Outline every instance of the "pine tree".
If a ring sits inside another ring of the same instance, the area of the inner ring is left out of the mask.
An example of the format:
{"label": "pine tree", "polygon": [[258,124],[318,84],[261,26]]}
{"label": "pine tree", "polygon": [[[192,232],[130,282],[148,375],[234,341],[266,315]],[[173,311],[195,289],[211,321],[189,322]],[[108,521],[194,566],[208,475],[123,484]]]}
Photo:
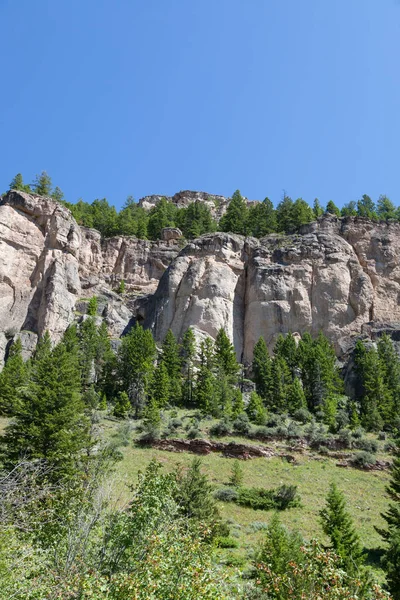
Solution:
{"label": "pine tree", "polygon": [[180,348],[174,335],[171,330],[168,330],[163,342],[161,360],[164,364],[169,378],[169,387],[170,403],[178,404],[181,402],[182,394],[181,369],[182,365],[180,354]]}
{"label": "pine tree", "polygon": [[35,193],[41,196],[45,196],[50,197],[52,189],[52,182],[50,176],[45,172],[47,171],[42,171],[41,175],[37,175],[35,180],[32,185],[32,187]]}
{"label": "pine tree", "polygon": [[22,174],[18,173],[13,179],[10,184],[9,189],[10,190],[16,190],[26,192],[28,193],[32,191],[31,190],[29,185],[24,184]]}
{"label": "pine tree", "polygon": [[155,402],[158,407],[162,409],[167,405],[170,399],[170,380],[167,369],[165,363],[161,361],[155,369],[152,381],[150,388],[150,396]]}
{"label": "pine tree", "polygon": [[234,419],[241,415],[245,412],[245,408],[243,398],[242,392],[237,388],[235,388],[233,393],[232,404],[232,418]]}
{"label": "pine tree", "polygon": [[27,381],[27,367],[22,358],[22,345],[19,337],[12,345],[10,349],[7,361],[0,375],[0,414],[4,415],[11,416],[17,411],[21,398],[22,391]]}
{"label": "pine tree", "polygon": [[213,221],[209,207],[203,202],[197,200],[192,203],[185,209],[181,209],[181,213],[178,217],[178,224],[182,231],[184,237],[190,239],[196,238],[203,234],[212,232],[216,230],[216,223]]}
{"label": "pine tree", "polygon": [[161,424],[161,416],[160,409],[154,397],[150,397],[145,408],[143,412],[143,422],[146,429],[149,432],[154,436],[159,429]]}
{"label": "pine tree", "polygon": [[87,310],[87,314],[90,316],[95,316],[97,315],[98,307],[98,301],[96,296],[92,296],[94,297],[91,297],[88,303]]}
{"label": "pine tree", "polygon": [[277,224],[277,228],[278,232],[282,232],[289,233],[294,231],[296,227],[293,217],[293,200],[289,197],[285,195],[281,202],[278,205],[276,211]]}
{"label": "pine tree", "polygon": [[288,366],[293,377],[296,375],[300,365],[299,356],[296,340],[292,333],[290,332],[284,336],[280,334],[277,339],[273,351],[275,356],[282,358],[285,360]]}
{"label": "pine tree", "polygon": [[385,386],[391,395],[389,404],[387,406],[383,407],[385,411],[382,416],[387,423],[391,422],[393,418],[393,414],[400,416],[400,359],[392,340],[386,333],[378,341],[377,349],[380,363],[383,373],[383,381]]}
{"label": "pine tree", "polygon": [[195,394],[196,406],[205,414],[211,414],[214,408],[215,411],[215,390],[216,384],[214,375],[205,362],[199,366],[199,368],[196,379]]}
{"label": "pine tree", "polygon": [[149,215],[147,229],[150,239],[160,239],[161,230],[166,227],[174,227],[176,224],[175,220],[177,215],[177,209],[175,205],[165,199],[167,198],[161,198],[155,207],[151,209]]}
{"label": "pine tree", "polygon": [[262,401],[261,397],[255,392],[251,392],[249,402],[247,406],[245,411],[248,416],[250,421],[258,425],[265,425],[267,417],[267,413]]}
{"label": "pine tree", "polygon": [[400,600],[400,439],[398,439],[393,461],[390,469],[391,477],[389,484],[385,489],[391,501],[387,510],[382,516],[387,525],[386,529],[382,529],[376,528],[387,544],[383,560],[383,565],[386,573],[388,586],[390,592],[394,600]]}
{"label": "pine tree", "polygon": [[291,211],[291,218],[293,222],[295,229],[297,229],[302,225],[312,222],[314,219],[314,215],[313,211],[306,201],[299,197],[293,204]]}
{"label": "pine tree", "polygon": [[272,202],[266,197],[263,202],[258,202],[253,206],[250,207],[248,215],[248,234],[260,238],[269,234],[277,230],[276,214]]}
{"label": "pine tree", "polygon": [[128,414],[131,406],[127,392],[119,392],[117,401],[115,404],[113,413],[115,417],[120,418],[125,418]]}
{"label": "pine tree", "polygon": [[194,519],[204,524],[213,526],[219,519],[219,513],[213,495],[213,491],[206,475],[201,472],[201,459],[195,458],[185,474],[179,473],[177,479],[178,486],[176,494],[176,500],[181,509],[183,515],[190,519]]}
{"label": "pine tree", "polygon": [[156,356],[156,346],[152,335],[149,330],[145,330],[137,323],[130,331],[127,335],[122,338],[122,342],[118,354],[118,369],[122,384],[125,390],[127,390],[131,403],[135,411],[136,418],[140,415],[146,402],[154,368],[154,363]]}
{"label": "pine tree", "polygon": [[193,372],[194,362],[196,355],[196,339],[192,328],[189,328],[183,336],[181,354],[182,352],[182,370],[184,383],[183,386],[183,402],[186,406],[190,406],[192,404],[193,392]]}
{"label": "pine tree", "polygon": [[326,212],[333,215],[340,217],[341,213],[340,214],[340,209],[336,206],[332,200],[330,200],[327,204],[326,208]]}
{"label": "pine tree", "polygon": [[267,347],[264,338],[260,337],[258,341],[254,347],[252,367],[257,393],[265,400],[268,398],[271,384],[271,361]]}
{"label": "pine tree", "polygon": [[356,203],[355,201],[350,201],[350,202],[344,205],[341,210],[341,216],[344,217],[353,216],[357,216],[357,212]]}
{"label": "pine tree", "polygon": [[385,371],[377,351],[373,348],[368,349],[363,345],[361,341],[357,341],[355,349],[355,361],[357,371],[361,378],[363,389],[363,393],[360,399],[361,424],[369,431],[380,431],[384,423],[383,418],[390,421],[393,408],[393,399],[390,391],[385,384]]}
{"label": "pine tree", "polygon": [[225,213],[221,219],[219,224],[222,230],[226,232],[243,235],[247,235],[247,228],[248,210],[246,201],[241,195],[240,191],[236,190],[233,195]]}
{"label": "pine tree", "polygon": [[48,351],[47,340],[37,352],[31,368],[29,380],[26,388],[23,392],[20,405],[1,442],[5,466],[10,467],[14,466],[23,458],[30,460],[43,459],[54,469],[53,475],[56,479],[64,475],[73,477],[82,458],[83,450],[87,450],[90,444],[89,424],[84,414],[85,408],[80,395],[80,372],[78,362],[74,354],[69,353],[63,343],[58,344],[52,351]]}
{"label": "pine tree", "polygon": [[285,412],[288,408],[288,395],[292,381],[292,376],[285,360],[279,357],[275,357],[272,361],[271,376],[271,386],[268,400],[267,401],[267,408],[272,408],[278,412]]}
{"label": "pine tree", "polygon": [[324,210],[319,201],[318,198],[315,198],[313,206],[313,210],[314,216],[316,219],[323,215],[324,214]]}
{"label": "pine tree", "polygon": [[243,470],[240,464],[239,460],[234,460],[233,465],[232,463],[231,474],[229,480],[230,485],[234,487],[241,487],[244,477]]}
{"label": "pine tree", "polygon": [[223,328],[218,331],[215,341],[215,361],[218,368],[227,376],[233,377],[237,374],[239,367],[236,358],[236,353],[233,345],[230,341]]}
{"label": "pine tree", "polygon": [[326,507],[320,512],[322,527],[324,532],[330,539],[332,547],[336,553],[341,559],[345,569],[349,574],[353,574],[357,573],[363,562],[363,553],[359,537],[355,529],[351,518],[346,509],[346,505],[343,493],[342,493],[333,482],[330,487],[326,502]]}
{"label": "pine tree", "polygon": [[365,217],[369,219],[375,220],[377,219],[376,208],[375,204],[372,200],[368,195],[364,194],[361,199],[357,203],[357,212],[358,216]]}
{"label": "pine tree", "polygon": [[56,186],[52,192],[51,195],[51,197],[55,200],[59,202],[63,202],[64,200],[64,195],[61,189],[57,186]]}
{"label": "pine tree", "polygon": [[289,386],[287,397],[287,405],[289,413],[292,415],[298,410],[302,408],[307,408],[307,403],[302,384],[299,378],[295,377],[292,382]]}
{"label": "pine tree", "polygon": [[377,207],[377,214],[380,219],[396,219],[396,208],[387,196],[381,195],[378,200]]}

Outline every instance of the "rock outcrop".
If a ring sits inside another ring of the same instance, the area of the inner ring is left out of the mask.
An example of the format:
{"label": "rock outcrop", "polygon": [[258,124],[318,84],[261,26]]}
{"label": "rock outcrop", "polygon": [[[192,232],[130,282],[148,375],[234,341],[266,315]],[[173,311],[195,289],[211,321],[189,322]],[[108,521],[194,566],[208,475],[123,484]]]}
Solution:
{"label": "rock outcrop", "polygon": [[[334,343],[339,354],[345,354],[356,336],[386,330],[400,337],[400,223],[375,223],[363,218],[326,216],[304,227],[295,235],[271,235],[260,240],[222,233],[205,235],[182,248],[181,231],[169,227],[164,231],[163,239],[155,242],[123,236],[102,240],[98,231],[78,226],[68,209],[50,199],[11,190],[0,202],[0,363],[12,338],[20,334],[26,356],[30,353],[38,337],[48,328],[54,340],[59,339],[65,329],[84,309],[86,299],[95,294],[99,297],[100,315],[105,319],[113,336],[120,336],[136,318],[152,329],[157,339],[161,341],[169,328],[179,337],[191,325],[199,336],[214,335],[223,326],[234,343],[239,360],[251,361],[253,346],[262,334],[271,348],[279,333],[308,331],[316,335],[321,329]],[[203,193],[181,192],[173,197],[178,206],[201,198],[208,202],[209,195]],[[115,292],[123,279],[128,293],[122,297]]]}
{"label": "rock outcrop", "polygon": [[271,348],[279,333],[308,331],[315,335],[321,330],[333,341],[339,354],[344,353],[355,336],[359,335],[366,323],[372,322],[400,322],[400,224],[373,223],[365,219],[351,217],[343,219],[327,216],[317,222],[303,227],[299,234],[290,236],[272,235],[259,240],[226,234],[206,235],[188,244],[173,262],[162,278],[156,292],[143,309],[145,325],[152,328],[157,338],[162,339],[169,328],[179,337],[190,325],[200,334],[215,335],[219,327],[225,327],[236,348],[238,359],[250,362],[254,345],[262,334]]}

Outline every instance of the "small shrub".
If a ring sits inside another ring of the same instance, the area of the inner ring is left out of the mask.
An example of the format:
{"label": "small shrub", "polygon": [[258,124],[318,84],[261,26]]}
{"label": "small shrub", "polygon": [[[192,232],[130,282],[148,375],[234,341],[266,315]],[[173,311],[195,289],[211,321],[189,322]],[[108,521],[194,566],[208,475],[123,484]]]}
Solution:
{"label": "small shrub", "polygon": [[275,505],[278,510],[284,510],[288,508],[298,506],[300,502],[297,490],[297,486],[291,485],[282,485],[275,491],[274,498]]}
{"label": "small shrub", "polygon": [[393,440],[388,440],[384,446],[384,451],[388,453],[392,453],[396,451],[397,447],[397,445],[395,441]]}
{"label": "small shrub", "polygon": [[277,429],[272,427],[268,427],[260,426],[261,427],[256,427],[252,429],[249,433],[249,437],[255,439],[262,439],[273,438],[277,436]]}
{"label": "small shrub", "polygon": [[200,437],[200,431],[197,427],[193,427],[188,431],[187,435],[188,439],[195,439]]}
{"label": "small shrub", "polygon": [[241,466],[239,462],[239,460],[235,460],[233,463],[229,480],[229,483],[234,487],[239,487],[242,485],[244,476],[242,467]]}
{"label": "small shrub", "polygon": [[251,523],[250,522],[249,528],[251,532],[255,532],[267,530],[268,528],[268,524],[264,522],[256,521]]}
{"label": "small shrub", "polygon": [[352,447],[352,432],[348,429],[343,429],[338,432],[336,439],[338,440],[338,441],[341,447],[344,448],[348,449]]}
{"label": "small shrub", "polygon": [[170,437],[174,432],[173,429],[171,429],[168,425],[161,433],[161,437],[162,439],[166,439]]}
{"label": "small shrub", "polygon": [[350,419],[347,411],[343,409],[339,409],[337,413],[336,418],[336,427],[337,431],[339,431],[343,429],[349,425],[350,421]]}
{"label": "small shrub", "polygon": [[96,316],[98,309],[98,301],[96,296],[93,296],[89,301],[87,307],[87,314],[90,316]]}
{"label": "small shrub", "polygon": [[354,441],[353,446],[354,448],[365,451],[365,452],[373,454],[377,452],[378,448],[378,444],[376,440],[369,439],[365,438],[361,438]]}
{"label": "small shrub", "polygon": [[232,429],[231,425],[229,421],[225,419],[223,419],[214,424],[210,429],[210,435],[218,437],[230,435],[232,431]]}
{"label": "small shrub", "polygon": [[268,417],[266,425],[269,427],[276,427],[281,425],[285,425],[285,421],[286,421],[285,417],[282,415],[274,414],[270,414],[272,415],[268,415]]}
{"label": "small shrub", "polygon": [[214,496],[214,498],[220,501],[225,502],[236,502],[236,501],[238,497],[238,490],[232,488],[226,487],[215,491]]}
{"label": "small shrub", "polygon": [[323,444],[319,446],[318,451],[321,454],[325,456],[327,456],[329,453],[329,449],[325,444],[324,446]]}
{"label": "small shrub", "polygon": [[246,436],[250,433],[251,429],[251,426],[247,414],[243,413],[242,413],[234,420],[233,425],[233,431],[236,433]]}
{"label": "small shrub", "polygon": [[183,425],[182,420],[178,418],[172,418],[169,422],[169,427],[173,429],[177,429]]}
{"label": "small shrub", "polygon": [[290,421],[290,422],[287,427],[287,437],[292,438],[296,438],[301,437],[301,433],[302,433],[300,428],[294,421]]}
{"label": "small shrub", "polygon": [[353,455],[350,462],[351,465],[358,468],[367,468],[376,465],[376,457],[372,454],[368,452],[363,451]]}
{"label": "small shrub", "polygon": [[365,433],[365,430],[360,426],[358,426],[353,432],[352,434],[354,439],[358,439],[363,437]]}
{"label": "small shrub", "polygon": [[139,440],[142,444],[146,444],[146,443],[150,444],[155,441],[159,439],[160,439],[160,432],[159,428],[155,427],[148,427],[148,429],[142,435]]}
{"label": "small shrub", "polygon": [[229,536],[227,537],[223,537],[219,536],[215,538],[214,542],[216,546],[216,547],[221,548],[229,549],[230,548],[237,548],[239,544],[236,540]]}
{"label": "small shrub", "polygon": [[276,429],[276,434],[279,438],[280,437],[284,438],[288,436],[288,429],[285,425],[281,424],[282,425],[278,425]]}
{"label": "small shrub", "polygon": [[310,412],[305,408],[301,408],[297,410],[296,410],[293,415],[294,420],[302,424],[306,424],[310,422],[312,420],[312,416]]}

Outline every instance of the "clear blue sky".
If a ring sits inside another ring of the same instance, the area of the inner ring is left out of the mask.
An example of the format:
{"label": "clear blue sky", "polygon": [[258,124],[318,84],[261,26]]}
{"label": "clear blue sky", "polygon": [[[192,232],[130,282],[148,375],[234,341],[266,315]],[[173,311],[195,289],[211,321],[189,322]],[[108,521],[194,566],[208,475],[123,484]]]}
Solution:
{"label": "clear blue sky", "polygon": [[383,192],[400,205],[400,2],[396,0],[0,0],[1,46],[0,145],[0,187],[5,190],[13,176],[20,171],[29,183],[40,170],[47,170],[69,201],[105,197],[120,208],[127,195],[169,194],[186,189],[229,195],[237,188],[250,199],[269,197],[277,203],[284,188],[293,198],[302,197],[311,203],[316,196],[324,203],[331,199],[340,205],[367,193],[376,199]]}

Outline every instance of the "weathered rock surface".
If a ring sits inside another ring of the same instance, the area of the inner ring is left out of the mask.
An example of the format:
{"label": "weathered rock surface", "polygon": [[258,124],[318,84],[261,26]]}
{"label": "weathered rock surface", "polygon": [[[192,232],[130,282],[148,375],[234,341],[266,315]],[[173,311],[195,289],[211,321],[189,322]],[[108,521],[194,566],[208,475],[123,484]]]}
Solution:
{"label": "weathered rock surface", "polygon": [[241,444],[233,442],[219,442],[202,439],[187,440],[177,438],[173,439],[169,439],[139,442],[143,444],[151,444],[152,447],[163,450],[174,452],[189,452],[200,455],[207,455],[213,452],[219,452],[228,458],[235,458],[245,460],[256,458],[270,458],[276,455],[273,449],[263,446],[258,446],[247,444]]}
{"label": "weathered rock surface", "polygon": [[[48,328],[54,340],[58,339],[77,313],[85,313],[82,300],[95,294],[100,297],[99,317],[104,318],[114,336],[120,336],[135,317],[153,330],[160,341],[170,327],[179,338],[190,325],[201,336],[215,336],[220,327],[224,327],[234,343],[239,360],[251,361],[253,346],[262,334],[271,347],[279,333],[294,332],[316,334],[322,329],[334,343],[339,354],[345,354],[355,337],[361,334],[379,336],[385,329],[400,341],[400,223],[374,223],[365,219],[352,217],[342,219],[326,216],[303,228],[296,236],[271,235],[260,240],[222,233],[205,235],[180,249],[181,239],[179,230],[168,228],[162,240],[154,242],[123,236],[102,240],[98,231],[78,226],[68,210],[49,198],[12,191],[0,200],[0,363],[11,340],[20,333],[25,355],[30,353],[38,337]],[[176,204],[184,206],[197,199],[223,207],[223,199],[199,192],[181,192],[173,197]],[[123,278],[128,294],[122,297],[114,292]]]}
{"label": "weathered rock surface", "polygon": [[299,234],[288,236],[272,235],[259,240],[220,233],[201,237],[186,246],[164,274],[156,292],[142,311],[145,324],[152,328],[157,338],[162,339],[169,328],[179,337],[190,325],[200,334],[214,336],[220,327],[224,327],[235,345],[238,358],[247,362],[251,360],[252,350],[261,334],[271,347],[279,333],[308,331],[315,335],[321,330],[333,341],[340,355],[347,350],[352,339],[359,334],[368,322],[400,321],[400,224],[375,223],[359,218],[338,219],[334,217],[324,217],[317,222],[303,227]]}

